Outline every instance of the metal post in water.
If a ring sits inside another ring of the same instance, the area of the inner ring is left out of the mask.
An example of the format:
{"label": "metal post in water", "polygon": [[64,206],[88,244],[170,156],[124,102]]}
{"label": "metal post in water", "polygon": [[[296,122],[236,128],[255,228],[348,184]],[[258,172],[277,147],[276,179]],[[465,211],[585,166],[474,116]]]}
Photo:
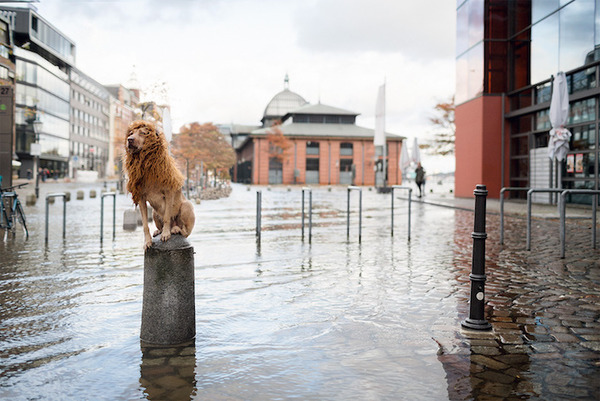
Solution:
{"label": "metal post in water", "polygon": [[142,318],[140,337],[143,342],[148,344],[169,345],[181,344],[193,340],[196,334],[195,313],[194,268],[194,250],[186,238],[180,235],[173,235],[168,241],[162,242],[159,236],[153,238],[152,246],[145,251],[144,260],[144,280]]}
{"label": "metal post in water", "polygon": [[349,239],[350,228],[350,195],[351,189],[350,186],[347,190],[347,239]]}
{"label": "metal post in water", "polygon": [[485,185],[478,185],[474,191],[475,199],[474,233],[472,233],[473,243],[472,274],[470,274],[471,288],[469,317],[460,324],[465,328],[480,330],[490,330],[493,326],[484,318],[485,294],[485,283],[486,279],[485,270],[485,242],[487,235],[485,231],[486,207],[486,199],[488,192]]}
{"label": "metal post in water", "polygon": [[305,202],[305,190],[303,187],[302,192],[302,205],[301,224],[301,233],[302,240],[304,239],[305,223],[305,210],[304,206]]}
{"label": "metal post in water", "polygon": [[312,190],[310,190],[309,195],[309,244],[311,244],[312,238]]}
{"label": "metal post in water", "polygon": [[260,243],[261,239],[261,212],[262,204],[261,206],[262,200],[262,191],[257,191],[257,200],[256,231],[256,238],[258,243]]}
{"label": "metal post in water", "polygon": [[[362,189],[359,189],[359,243],[361,243],[362,231]],[[384,175],[384,179],[385,181],[385,177]]]}
{"label": "metal post in water", "polygon": [[103,239],[103,230],[104,212],[104,196],[101,196],[101,215],[100,234],[100,241],[102,245]]}

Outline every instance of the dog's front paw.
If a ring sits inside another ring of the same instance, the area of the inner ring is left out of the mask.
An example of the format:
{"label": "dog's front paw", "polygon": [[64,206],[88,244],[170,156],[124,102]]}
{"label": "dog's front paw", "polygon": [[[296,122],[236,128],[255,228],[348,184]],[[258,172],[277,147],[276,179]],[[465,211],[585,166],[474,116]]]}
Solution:
{"label": "dog's front paw", "polygon": [[144,245],[144,250],[146,250],[152,246],[152,240],[153,239],[149,238],[145,240]]}
{"label": "dog's front paw", "polygon": [[161,235],[161,241],[165,242],[169,240],[171,236],[171,235],[170,231],[164,230],[163,231]]}
{"label": "dog's front paw", "polygon": [[178,226],[174,226],[171,230],[171,234],[173,235],[180,234],[181,232],[181,228]]}
{"label": "dog's front paw", "polygon": [[155,237],[162,233],[162,230],[157,229],[157,231],[156,229],[152,236]]}

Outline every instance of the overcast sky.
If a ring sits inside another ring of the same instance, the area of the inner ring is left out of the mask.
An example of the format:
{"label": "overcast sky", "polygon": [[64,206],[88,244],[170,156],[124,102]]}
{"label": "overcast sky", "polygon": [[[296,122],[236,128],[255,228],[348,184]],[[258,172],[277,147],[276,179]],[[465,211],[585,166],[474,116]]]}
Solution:
{"label": "overcast sky", "polygon": [[[373,129],[377,89],[385,80],[387,95],[386,131],[424,142],[434,134],[429,122],[435,103],[453,96],[455,83],[455,2],[447,0],[401,1],[397,0],[41,0],[36,6],[40,15],[77,43],[77,68],[102,84],[131,84],[133,74],[148,100],[170,103],[174,131],[187,122],[259,124],[267,104],[275,94],[282,90],[285,74],[290,76],[290,88],[311,103],[322,103],[360,113],[357,124]],[[160,98],[155,89],[167,87],[167,99]],[[433,169],[449,170],[444,165]]]}

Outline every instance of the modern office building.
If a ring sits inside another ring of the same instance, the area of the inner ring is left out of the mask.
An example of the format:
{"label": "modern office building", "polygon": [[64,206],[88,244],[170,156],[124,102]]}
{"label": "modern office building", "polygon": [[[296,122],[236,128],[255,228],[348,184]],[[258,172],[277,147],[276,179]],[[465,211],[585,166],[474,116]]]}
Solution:
{"label": "modern office building", "polygon": [[13,163],[20,164],[14,159],[15,143],[14,101],[15,83],[15,62],[12,52],[12,35],[9,20],[0,15],[0,178],[0,186],[4,187],[8,187],[12,185],[12,173]]}
{"label": "modern office building", "polygon": [[[599,157],[598,130],[600,91],[598,84],[600,66],[600,0],[523,0],[516,1],[494,0],[459,0],[457,6],[456,75],[456,196],[471,197],[476,184],[486,184],[491,197],[498,197],[501,187],[553,187],[599,189],[598,167]],[[549,111],[554,78],[559,70],[566,73],[569,94],[570,110],[566,128],[571,131],[570,150],[563,162],[554,162],[548,157]],[[592,197],[575,195],[567,201],[589,203]],[[550,194],[538,197],[539,201],[550,201]],[[510,196],[524,196],[524,192],[513,191]]]}
{"label": "modern office building", "polygon": [[20,175],[24,177],[32,174],[39,155],[38,168],[47,169],[52,175],[63,176],[67,174],[69,157],[70,119],[69,105],[70,97],[69,70],[75,61],[75,43],[46,21],[31,8],[14,8],[1,6],[0,13],[9,20],[13,33],[16,76],[16,108],[15,112],[16,132],[15,150],[21,164]]}
{"label": "modern office building", "polygon": [[[356,125],[356,118],[358,113],[322,104],[310,104],[299,95],[289,90],[289,81],[286,77],[284,90],[275,95],[267,105],[261,121],[264,126],[250,132],[236,150],[238,160],[233,180],[261,185],[266,184],[374,185],[383,186],[383,164],[382,147],[376,148],[373,143],[374,130]],[[387,132],[387,185],[401,184],[402,175],[398,165],[403,137]],[[281,140],[286,142],[286,149],[281,148]],[[278,134],[284,138],[277,141]]]}
{"label": "modern office building", "polygon": [[71,125],[70,146],[72,177],[76,177],[77,170],[95,171],[100,179],[105,177],[109,160],[110,146],[110,93],[105,87],[75,68],[71,68],[70,73],[71,96],[70,101],[71,108],[70,113]]}

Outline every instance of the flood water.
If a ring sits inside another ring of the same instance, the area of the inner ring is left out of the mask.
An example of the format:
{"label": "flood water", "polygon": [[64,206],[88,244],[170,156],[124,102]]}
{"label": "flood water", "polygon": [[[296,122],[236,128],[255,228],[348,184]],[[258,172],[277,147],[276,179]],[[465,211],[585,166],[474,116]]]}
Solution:
{"label": "flood water", "polygon": [[[0,399],[21,400],[272,400],[283,399],[340,400],[450,399],[446,367],[439,355],[441,343],[447,352],[464,353],[457,333],[467,312],[473,219],[473,213],[413,202],[411,240],[406,237],[407,201],[397,200],[394,235],[390,236],[390,196],[363,189],[362,242],[358,241],[358,192],[351,193],[351,236],[346,237],[346,188],[314,188],[312,242],[308,244],[308,216],[304,240],[301,235],[301,189],[234,186],[231,197],[195,205],[196,225],[189,240],[195,250],[196,342],[182,347],[144,348],[139,341],[143,286],[143,235],[140,227],[131,232],[122,230],[123,212],[133,206],[126,195],[116,196],[116,239],[112,240],[112,198],[105,198],[104,241],[100,243],[100,198],[89,198],[90,188],[100,192],[101,185],[54,184],[43,187],[43,191],[67,190],[73,194],[67,205],[66,236],[62,239],[62,200],[50,206],[48,246],[44,242],[44,201],[25,209],[31,234],[27,240],[19,236],[0,241]],[[259,247],[255,237],[256,189],[262,189],[262,235]],[[85,190],[85,200],[75,200],[77,189]]]}

